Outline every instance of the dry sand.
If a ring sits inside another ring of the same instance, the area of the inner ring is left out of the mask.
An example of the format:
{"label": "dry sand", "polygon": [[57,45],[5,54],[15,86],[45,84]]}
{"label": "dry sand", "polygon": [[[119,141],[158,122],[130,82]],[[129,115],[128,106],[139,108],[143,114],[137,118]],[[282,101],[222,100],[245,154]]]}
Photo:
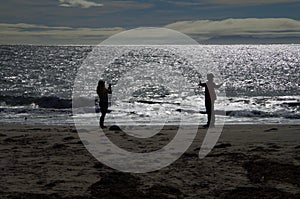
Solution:
{"label": "dry sand", "polygon": [[[140,198],[246,198],[300,198],[300,125],[228,125],[224,127],[221,137],[212,152],[203,159],[198,158],[199,148],[206,130],[199,128],[197,137],[187,152],[171,165],[158,171],[141,174],[122,173],[108,167],[97,161],[85,148],[78,136],[76,129],[71,126],[39,126],[5,125],[0,128],[0,168],[1,174],[0,198]],[[151,150],[156,150],[171,140],[176,132],[177,126],[166,126],[161,134],[157,135],[147,146]],[[139,144],[137,140],[130,140],[127,145],[122,141],[127,136],[117,131],[108,131],[110,138],[124,147]],[[141,153],[150,150],[143,147],[136,147]]]}

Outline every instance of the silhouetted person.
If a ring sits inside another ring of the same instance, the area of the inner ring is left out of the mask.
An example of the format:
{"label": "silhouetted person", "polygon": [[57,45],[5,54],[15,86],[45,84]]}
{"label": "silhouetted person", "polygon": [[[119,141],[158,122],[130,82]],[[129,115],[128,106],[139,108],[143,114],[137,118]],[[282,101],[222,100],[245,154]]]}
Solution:
{"label": "silhouetted person", "polygon": [[101,128],[107,128],[104,126],[104,122],[105,116],[108,110],[108,94],[112,94],[111,85],[110,83],[108,89],[105,88],[105,81],[101,80],[99,80],[97,88],[97,93],[99,97],[100,102],[99,103],[101,114],[101,115],[100,119],[99,124]]}
{"label": "silhouetted person", "polygon": [[208,73],[210,74],[207,74],[207,80],[209,80],[205,83],[201,83],[201,80],[199,84],[199,85],[203,87],[205,87],[205,105],[207,117],[207,124],[202,127],[208,128],[209,127],[213,127],[215,122],[214,103],[217,98],[216,96],[215,89],[216,88],[218,88],[222,86],[222,84],[218,85],[215,84],[213,80],[214,79],[214,75],[212,73]]}

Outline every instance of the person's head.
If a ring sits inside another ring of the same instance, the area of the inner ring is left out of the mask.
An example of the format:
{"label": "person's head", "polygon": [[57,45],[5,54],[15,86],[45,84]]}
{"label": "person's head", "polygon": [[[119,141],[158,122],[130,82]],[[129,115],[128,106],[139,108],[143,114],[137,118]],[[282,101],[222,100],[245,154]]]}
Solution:
{"label": "person's head", "polygon": [[101,80],[99,80],[98,83],[98,87],[105,87],[105,81]]}
{"label": "person's head", "polygon": [[207,74],[207,80],[212,81],[213,81],[214,77],[215,76],[211,73]]}

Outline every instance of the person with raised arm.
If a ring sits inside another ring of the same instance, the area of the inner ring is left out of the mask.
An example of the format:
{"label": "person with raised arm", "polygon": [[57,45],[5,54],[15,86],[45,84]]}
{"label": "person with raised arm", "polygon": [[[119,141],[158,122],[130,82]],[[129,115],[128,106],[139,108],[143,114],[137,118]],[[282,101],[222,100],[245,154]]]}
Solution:
{"label": "person with raised arm", "polygon": [[205,105],[207,117],[207,124],[203,126],[204,128],[213,127],[214,127],[215,122],[214,103],[217,98],[215,91],[215,88],[219,88],[221,87],[223,83],[219,85],[215,84],[214,80],[214,76],[212,73],[208,73],[210,74],[207,74],[207,82],[203,83],[202,83],[200,79],[199,86],[204,87],[205,87]]}

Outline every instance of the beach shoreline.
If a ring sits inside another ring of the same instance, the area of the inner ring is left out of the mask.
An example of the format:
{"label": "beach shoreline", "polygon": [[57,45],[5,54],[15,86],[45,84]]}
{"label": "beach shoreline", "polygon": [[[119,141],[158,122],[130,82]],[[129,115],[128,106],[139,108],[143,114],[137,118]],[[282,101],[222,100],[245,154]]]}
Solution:
{"label": "beach shoreline", "polygon": [[[103,164],[94,158],[87,150],[80,139],[76,128],[72,125],[57,126],[27,125],[19,125],[7,124],[0,127],[1,182],[0,189],[1,198],[122,198],[239,198],[243,196],[262,198],[295,198],[300,197],[300,125],[269,124],[265,125],[225,125],[218,141],[213,150],[203,159],[197,158],[206,129],[199,128],[197,136],[187,151],[177,160],[168,166],[157,171],[140,174],[119,172]],[[144,151],[158,149],[175,135],[179,126],[164,126],[160,135],[139,150]],[[120,132],[113,130],[105,130],[109,136],[121,145]],[[129,148],[133,146],[128,144],[123,146]]]}

